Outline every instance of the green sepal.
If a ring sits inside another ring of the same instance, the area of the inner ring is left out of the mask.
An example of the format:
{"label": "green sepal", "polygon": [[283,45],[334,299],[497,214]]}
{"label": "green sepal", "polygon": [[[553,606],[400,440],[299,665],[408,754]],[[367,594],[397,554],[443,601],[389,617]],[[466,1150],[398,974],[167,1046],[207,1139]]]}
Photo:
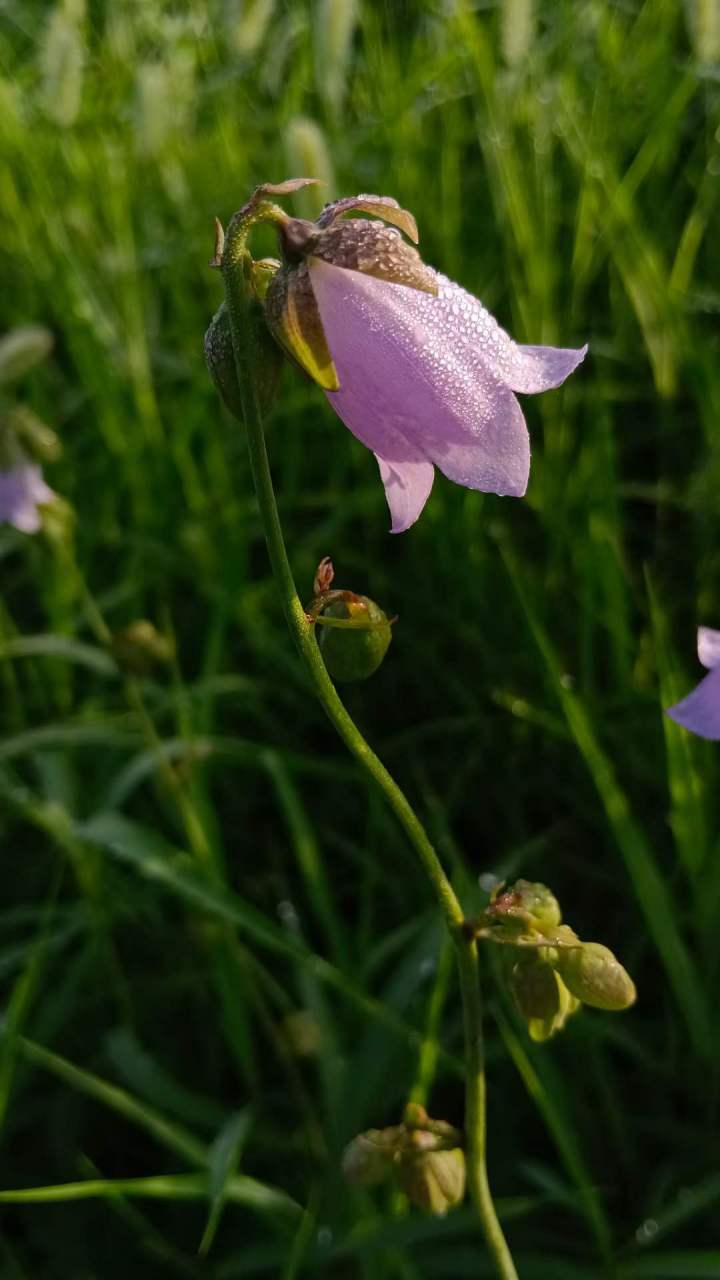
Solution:
{"label": "green sepal", "polygon": [[[243,421],[243,406],[233,345],[231,322],[227,304],[223,302],[213,318],[205,336],[205,358],[208,370],[222,400],[233,415]],[[270,410],[278,392],[283,365],[283,354],[267,330],[261,303],[257,301],[249,304],[246,313],[247,324],[253,324],[257,355],[253,365],[253,375],[259,406],[264,415]],[[267,292],[271,276],[267,259],[250,265],[251,278],[256,275],[259,288]],[[275,263],[273,269],[278,270],[279,264]]]}
{"label": "green sepal", "polygon": [[312,287],[307,264],[303,262],[297,266],[281,268],[270,282],[265,299],[265,317],[268,328],[276,340],[287,353],[319,386],[328,391],[339,391],[340,383],[327,341]]}
{"label": "green sepal", "polygon": [[439,1150],[422,1152],[417,1155],[406,1155],[399,1164],[397,1173],[398,1183],[413,1205],[435,1216],[442,1216],[462,1202],[465,1192],[466,1174],[465,1153],[460,1147],[449,1150]]}
{"label": "green sepal", "polygon": [[569,990],[580,1000],[589,1006],[608,1011],[621,1011],[630,1007],[636,1000],[636,988],[632,979],[610,949],[598,943],[589,942],[575,949],[558,954],[557,968]]}

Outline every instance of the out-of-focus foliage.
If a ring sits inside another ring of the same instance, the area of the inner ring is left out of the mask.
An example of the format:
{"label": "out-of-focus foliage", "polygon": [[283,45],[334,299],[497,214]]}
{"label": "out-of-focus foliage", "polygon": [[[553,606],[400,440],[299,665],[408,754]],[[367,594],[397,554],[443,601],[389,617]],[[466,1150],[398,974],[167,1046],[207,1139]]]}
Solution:
{"label": "out-of-focus foliage", "polygon": [[[341,1184],[340,1153],[353,1134],[394,1123],[409,1094],[456,1125],[462,1122],[461,1025],[454,981],[424,883],[394,822],[345,755],[308,692],[272,589],[241,430],[222,407],[203,365],[202,336],[222,297],[211,259],[213,215],[226,219],[258,182],[309,173],[327,180],[287,206],[308,217],[329,197],[366,191],[393,195],[418,218],[423,258],[478,294],[519,341],[591,346],[584,366],[565,388],[524,404],[534,445],[530,489],[523,502],[468,493],[438,478],[425,514],[412,531],[393,539],[374,462],[334,417],[320,392],[288,366],[267,439],[293,566],[306,599],[320,558],[398,617],[386,661],[370,682],[346,689],[350,708],[426,819],[471,914],[486,904],[477,877],[550,881],[579,933],[613,948],[638,983],[638,1004],[621,1018],[583,1010],[550,1045],[533,1045],[487,965],[491,1174],[523,1280],[717,1276],[718,979],[718,753],[660,715],[693,683],[695,623],[720,626],[720,227],[720,32],[716,4],[702,0],[506,0],[492,5],[463,0],[60,0],[16,0],[0,12],[1,331],[34,324],[52,332],[53,352],[11,389],[63,442],[45,478],[65,500],[40,536],[0,528],[0,832],[2,839],[0,1109],[0,1189],[51,1188],[1,1210],[0,1274],[19,1278],[326,1276],[338,1280],[434,1280],[491,1274],[469,1209],[428,1220],[388,1189],[370,1196]],[[154,629],[164,660],[119,668],[113,654],[142,619]],[[256,256],[277,252],[270,234],[257,236]]]}

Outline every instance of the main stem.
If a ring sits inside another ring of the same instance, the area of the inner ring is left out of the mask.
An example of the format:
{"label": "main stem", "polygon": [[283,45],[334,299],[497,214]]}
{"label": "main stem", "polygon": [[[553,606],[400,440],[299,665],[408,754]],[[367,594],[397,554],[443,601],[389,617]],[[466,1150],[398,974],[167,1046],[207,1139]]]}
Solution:
{"label": "main stem", "polygon": [[476,942],[463,931],[463,910],[423,826],[400,787],[371,748],[343,704],[329,676],[316,641],[314,624],[308,619],[297,592],[284,541],[266,448],[262,417],[246,355],[241,357],[243,340],[247,341],[247,313],[238,299],[240,290],[230,253],[224,272],[253,478],[272,570],[290,631],[322,707],[345,745],[383,792],[417,854],[443,914],[456,952],[463,1007],[466,1054],[466,1102],[465,1115],[466,1161],[469,1193],[479,1215],[487,1244],[501,1280],[518,1280],[517,1272],[496,1213],[489,1186],[486,1163],[486,1096],[481,994]]}

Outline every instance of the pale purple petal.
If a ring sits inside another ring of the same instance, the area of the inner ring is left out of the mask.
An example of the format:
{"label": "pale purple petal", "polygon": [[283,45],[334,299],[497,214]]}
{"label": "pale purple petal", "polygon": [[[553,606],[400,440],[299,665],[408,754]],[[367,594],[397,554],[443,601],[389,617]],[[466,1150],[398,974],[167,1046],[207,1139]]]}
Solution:
{"label": "pale purple petal", "polygon": [[546,346],[516,346],[509,385],[517,392],[528,394],[543,392],[561,385],[583,360],[588,350],[587,344],[578,349],[559,348]]}
{"label": "pale purple petal", "polygon": [[697,636],[697,643],[698,657],[703,666],[709,669],[713,669],[720,664],[720,631],[703,626],[699,626]]}
{"label": "pale purple petal", "polygon": [[415,461],[390,461],[376,454],[379,469],[392,519],[391,532],[398,533],[405,531],[417,520],[430,494],[434,477],[434,465],[426,459],[421,458]]}
{"label": "pale purple petal", "polygon": [[326,393],[332,405],[354,434],[387,461],[396,455],[398,437],[414,445],[420,454],[436,463],[450,478],[469,487],[520,496],[526,489],[529,465],[529,443],[524,421],[514,396],[464,343],[455,341],[445,330],[445,312],[431,310],[438,299],[424,294],[431,307],[418,306],[419,291],[311,259],[310,274],[322,321],[341,385],[338,392]]}
{"label": "pale purple petal", "polygon": [[687,729],[704,738],[712,740],[720,740],[720,665],[708,674],[688,696],[667,710],[668,716]]}
{"label": "pale purple petal", "polygon": [[440,273],[434,272],[440,290],[437,296],[417,294],[410,301],[410,309],[419,321],[431,323],[444,342],[467,347],[474,368],[480,363],[498,380],[514,391],[527,394],[538,393],[559,386],[585,357],[587,345],[577,349],[519,345],[506,333],[478,299]]}
{"label": "pale purple petal", "polygon": [[5,471],[0,471],[0,522],[10,523],[21,532],[36,533],[40,526],[40,517],[37,509],[38,505],[50,501],[54,495],[42,478],[42,472],[39,466],[28,463],[22,463]]}

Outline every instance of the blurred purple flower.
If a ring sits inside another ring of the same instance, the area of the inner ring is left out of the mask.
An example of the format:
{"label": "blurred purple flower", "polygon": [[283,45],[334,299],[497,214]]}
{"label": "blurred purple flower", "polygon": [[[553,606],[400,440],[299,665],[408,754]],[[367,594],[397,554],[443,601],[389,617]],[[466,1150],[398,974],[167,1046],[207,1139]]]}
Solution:
{"label": "blurred purple flower", "polygon": [[700,626],[697,635],[698,657],[701,662],[710,672],[689,695],[666,711],[667,715],[679,724],[701,737],[713,740],[720,740],[720,631]]}
{"label": "blurred purple flower", "polygon": [[577,350],[515,344],[477,299],[439,273],[432,272],[438,287],[438,296],[310,258],[310,280],[340,384],[338,391],[326,391],[327,399],[351,431],[377,458],[392,518],[392,532],[403,532],[418,518],[430,494],[436,465],[455,484],[502,495],[523,496],[527,487],[531,448],[524,418],[514,392],[538,393],[560,385],[585,357],[587,346]]}
{"label": "blurred purple flower", "polygon": [[54,496],[53,491],[45,484],[40,466],[29,463],[20,463],[0,472],[0,523],[7,522],[22,532],[31,533],[37,532],[41,524],[38,506],[51,500]]}

